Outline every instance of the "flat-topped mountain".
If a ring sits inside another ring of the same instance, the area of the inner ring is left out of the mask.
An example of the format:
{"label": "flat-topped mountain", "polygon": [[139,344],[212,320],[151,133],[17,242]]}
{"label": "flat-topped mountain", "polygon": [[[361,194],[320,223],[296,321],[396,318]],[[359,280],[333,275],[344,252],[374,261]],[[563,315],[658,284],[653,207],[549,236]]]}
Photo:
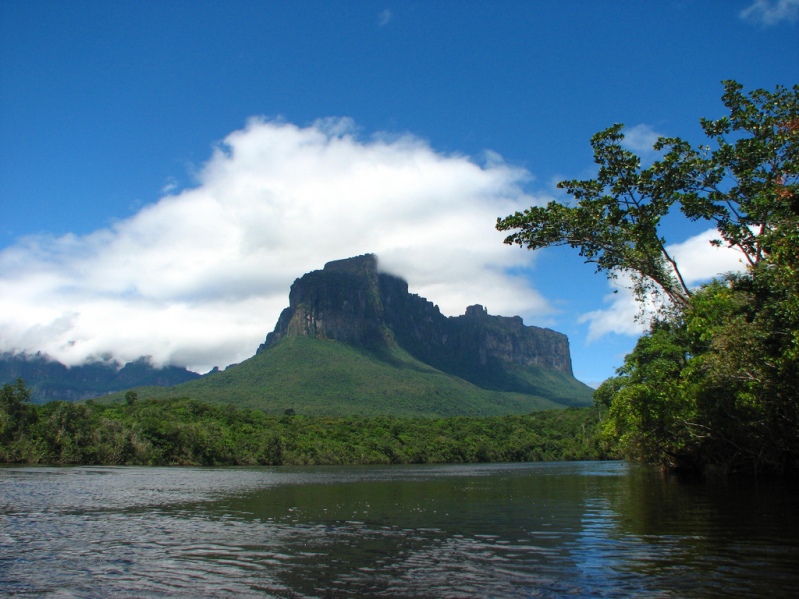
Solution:
{"label": "flat-topped mountain", "polygon": [[520,317],[491,316],[481,305],[470,306],[462,316],[445,317],[433,303],[408,291],[408,283],[398,277],[379,272],[377,258],[372,254],[327,263],[322,270],[310,272],[293,282],[289,295],[289,306],[282,312],[275,327],[253,357],[227,369],[169,389],[139,389],[140,397],[186,396],[209,402],[227,403],[279,413],[289,410],[302,415],[382,415],[415,416],[499,415],[570,406],[591,405],[593,391],[573,377],[567,336],[552,330],[525,325]]}
{"label": "flat-topped mountain", "polygon": [[258,349],[259,354],[286,337],[297,336],[326,339],[372,347],[401,347],[415,358],[440,370],[460,377],[485,388],[528,392],[534,390],[509,371],[533,366],[573,375],[567,335],[547,329],[525,325],[519,316],[507,317],[489,315],[486,309],[479,305],[469,306],[463,316],[446,318],[432,302],[408,291],[408,284],[403,279],[378,271],[377,256],[367,255],[327,263],[323,270],[309,273],[294,282],[289,295],[290,306],[282,312],[275,328]]}

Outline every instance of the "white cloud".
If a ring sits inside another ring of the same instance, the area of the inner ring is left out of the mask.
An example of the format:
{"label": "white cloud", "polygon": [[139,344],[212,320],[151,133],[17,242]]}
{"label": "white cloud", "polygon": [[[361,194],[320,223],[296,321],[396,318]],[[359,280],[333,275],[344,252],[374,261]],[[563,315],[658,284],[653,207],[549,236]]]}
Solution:
{"label": "white cloud", "polygon": [[784,21],[795,23],[799,17],[799,0],[756,0],[739,14],[745,20],[765,26],[772,26]]}
{"label": "white cloud", "polygon": [[[709,242],[719,237],[717,229],[709,229],[680,243],[669,245],[667,249],[677,263],[687,285],[693,287],[697,286],[724,273],[745,270],[740,252],[732,248],[714,246]],[[583,314],[578,321],[589,325],[587,340],[592,342],[608,334],[636,336],[646,330],[646,322],[638,317],[640,313],[640,307],[636,302],[632,293],[630,279],[622,272],[616,281],[610,281],[615,293],[606,296],[605,301],[609,307]]]}
{"label": "white cloud", "polygon": [[654,153],[653,146],[661,135],[653,129],[648,124],[640,124],[632,127],[625,128],[623,132],[625,136],[622,145],[629,150],[641,154],[646,155]]}
{"label": "white cloud", "polygon": [[583,314],[578,318],[578,323],[588,323],[588,333],[585,341],[591,343],[609,334],[632,336],[638,336],[646,330],[646,324],[639,319],[640,308],[636,302],[624,276],[620,275],[616,281],[611,282],[611,286],[614,287],[614,293],[608,295],[604,298],[609,307]]}
{"label": "white cloud", "polygon": [[745,269],[742,253],[738,250],[722,246],[718,247],[710,243],[714,240],[720,239],[720,234],[716,229],[712,228],[690,238],[684,242],[670,245],[667,249],[677,263],[687,285],[695,286],[700,284],[727,272],[739,272]]}
{"label": "white cloud", "polygon": [[505,274],[529,267],[534,254],[502,245],[503,234],[494,230],[496,218],[536,203],[522,188],[530,174],[496,159],[482,167],[466,157],[438,154],[417,137],[379,135],[367,140],[360,139],[351,120],[329,119],[305,128],[257,119],[226,137],[200,172],[197,187],[166,195],[127,219],[85,236],[31,236],[0,252],[0,350],[43,351],[68,364],[80,363],[87,357],[113,353],[124,361],[151,354],[155,363],[182,364],[201,371],[239,361],[252,355],[288,303],[288,290],[294,279],[333,260],[371,252],[378,254],[382,267],[407,279],[412,291],[435,301],[447,315],[461,314],[468,303],[482,303],[494,314],[542,315],[550,309],[524,276]]}
{"label": "white cloud", "polygon": [[393,14],[390,9],[386,8],[379,14],[378,19],[378,25],[382,27],[388,24],[393,18]]}
{"label": "white cloud", "polygon": [[171,194],[177,191],[179,186],[178,181],[174,177],[170,177],[162,188],[161,191],[162,194],[167,195]]}

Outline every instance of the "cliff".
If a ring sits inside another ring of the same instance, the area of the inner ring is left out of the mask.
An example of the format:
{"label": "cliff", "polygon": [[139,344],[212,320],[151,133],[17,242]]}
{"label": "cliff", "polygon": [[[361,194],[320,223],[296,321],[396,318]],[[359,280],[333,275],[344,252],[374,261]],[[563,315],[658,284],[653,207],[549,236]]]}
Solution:
{"label": "cliff", "polygon": [[371,345],[384,341],[383,308],[379,290],[379,278],[376,259],[372,254],[355,258],[327,263],[322,271],[313,271],[296,280],[290,289],[289,300],[290,306],[282,312],[273,332],[268,334],[265,342],[257,351],[262,351],[286,336],[307,336],[356,344]]}
{"label": "cliff", "polygon": [[446,373],[460,377],[483,388],[528,393],[541,391],[533,380],[541,368],[573,376],[568,340],[565,335],[548,329],[524,325],[522,318],[489,315],[486,309],[478,304],[468,307],[464,315],[446,318],[433,303],[408,291],[408,284],[400,278],[378,271],[377,257],[368,255],[327,263],[321,271],[313,271],[296,280],[291,287],[288,307],[282,313],[275,327],[258,350],[260,354],[287,337],[298,336],[333,340],[373,348],[398,346],[420,361]]}

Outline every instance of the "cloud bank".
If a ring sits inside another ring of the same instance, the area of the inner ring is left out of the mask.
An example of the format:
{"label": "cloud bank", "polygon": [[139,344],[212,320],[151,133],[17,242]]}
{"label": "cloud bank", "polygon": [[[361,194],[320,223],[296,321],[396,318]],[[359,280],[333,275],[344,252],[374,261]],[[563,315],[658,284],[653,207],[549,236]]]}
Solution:
{"label": "cloud bank", "polygon": [[[481,164],[466,156],[440,154],[413,135],[361,137],[348,119],[325,119],[307,127],[256,118],[217,145],[192,188],[178,191],[173,181],[164,186],[163,196],[131,217],[85,236],[29,236],[0,252],[0,351],[43,352],[69,365],[112,357],[123,362],[150,355],[154,364],[182,365],[201,373],[251,357],[288,303],[288,291],[294,279],[329,262],[370,252],[378,255],[382,269],[407,279],[411,291],[436,302],[445,315],[462,314],[468,304],[481,303],[493,314],[521,315],[528,324],[550,320],[555,312],[530,281],[535,253],[507,247],[494,227],[496,218],[552,198],[535,198],[524,191],[531,173],[504,163],[499,155],[488,151]],[[737,255],[707,243],[717,235],[712,230],[671,247],[691,285],[740,266]],[[625,291],[609,297],[606,308],[583,315],[579,322],[587,323],[589,341],[610,333],[636,335],[641,332],[635,302]],[[642,139],[653,133],[641,129]]]}
{"label": "cloud bank", "polygon": [[286,305],[292,280],[333,260],[371,252],[378,254],[382,269],[407,278],[411,290],[439,304],[445,315],[461,314],[469,303],[482,303],[494,314],[544,315],[551,309],[523,275],[534,255],[502,245],[503,235],[494,230],[496,218],[537,202],[523,190],[530,173],[506,164],[492,154],[483,165],[467,157],[437,153],[414,135],[359,137],[351,120],[330,118],[307,127],[256,118],[221,142],[200,172],[196,187],[179,192],[168,184],[163,197],[131,217],[85,236],[31,236],[0,252],[0,351],[41,351],[72,365],[111,354],[124,361],[150,354],[156,364],[179,364],[201,372],[251,357]]}

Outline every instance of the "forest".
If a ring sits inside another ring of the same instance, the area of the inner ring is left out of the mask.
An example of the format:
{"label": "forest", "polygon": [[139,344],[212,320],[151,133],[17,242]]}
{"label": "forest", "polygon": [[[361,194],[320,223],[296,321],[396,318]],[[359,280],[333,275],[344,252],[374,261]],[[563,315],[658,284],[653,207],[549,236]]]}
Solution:
{"label": "forest", "polygon": [[244,409],[229,405],[212,405],[189,399],[138,400],[135,392],[129,392],[125,401],[115,404],[56,402],[40,405],[31,404],[24,381],[4,386],[0,395],[0,463],[126,465],[334,465],[505,462],[608,459],[617,456],[602,435],[600,413],[597,408],[569,408],[514,416],[433,418],[361,417],[313,417],[297,415],[290,408],[284,415],[269,415],[257,409]]}

